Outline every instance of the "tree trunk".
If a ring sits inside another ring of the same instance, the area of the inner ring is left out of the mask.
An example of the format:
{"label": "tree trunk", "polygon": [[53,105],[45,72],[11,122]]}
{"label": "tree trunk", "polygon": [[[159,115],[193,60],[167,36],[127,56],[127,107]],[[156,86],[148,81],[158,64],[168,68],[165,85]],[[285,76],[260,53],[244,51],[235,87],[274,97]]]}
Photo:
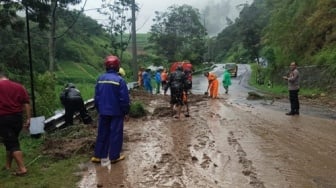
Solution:
{"label": "tree trunk", "polygon": [[50,28],[49,43],[49,71],[53,73],[54,72],[55,58],[55,44],[56,40],[55,36],[56,24],[56,16],[57,0],[52,0],[51,5],[51,24]]}
{"label": "tree trunk", "polygon": [[137,53],[136,36],[136,25],[135,8],[135,0],[133,0],[132,3],[132,66],[133,78],[135,82],[137,79],[138,64],[137,63]]}

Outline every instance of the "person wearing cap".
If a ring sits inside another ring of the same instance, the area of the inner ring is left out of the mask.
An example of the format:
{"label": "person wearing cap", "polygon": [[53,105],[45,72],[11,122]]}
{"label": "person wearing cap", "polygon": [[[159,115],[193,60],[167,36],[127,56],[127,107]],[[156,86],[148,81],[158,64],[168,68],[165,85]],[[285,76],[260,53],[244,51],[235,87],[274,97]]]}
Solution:
{"label": "person wearing cap", "polygon": [[68,83],[63,90],[60,95],[60,100],[65,109],[65,126],[68,126],[73,125],[73,117],[76,112],[79,112],[80,116],[83,121],[84,124],[88,124],[92,123],[92,118],[89,116],[87,111],[84,105],[84,102],[80,92],[73,83]]}
{"label": "person wearing cap", "polygon": [[299,79],[300,76],[298,71],[296,62],[291,62],[290,65],[290,72],[285,76],[282,78],[288,82],[288,86],[289,96],[290,106],[291,110],[290,111],[285,114],[291,116],[293,115],[297,115],[301,114],[299,112],[300,106],[298,94],[300,90]]}
{"label": "person wearing cap", "polygon": [[106,72],[98,77],[95,87],[95,93],[94,98],[95,106],[98,112],[99,116],[97,136],[94,151],[94,157],[91,158],[91,162],[96,163],[100,163],[102,158],[109,158],[111,163],[115,163],[126,158],[121,153],[123,142],[123,136],[124,120],[128,122],[128,116],[130,108],[130,100],[127,85],[124,79],[118,74],[120,66],[120,59],[116,56],[110,55],[105,58],[104,63],[106,68]]}

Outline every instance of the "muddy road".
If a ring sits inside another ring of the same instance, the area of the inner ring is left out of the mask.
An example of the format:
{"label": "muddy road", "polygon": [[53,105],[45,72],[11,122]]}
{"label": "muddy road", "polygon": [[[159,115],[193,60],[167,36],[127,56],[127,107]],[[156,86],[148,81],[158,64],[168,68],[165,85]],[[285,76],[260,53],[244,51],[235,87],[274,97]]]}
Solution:
{"label": "muddy road", "polygon": [[[219,99],[210,99],[203,95],[207,84],[204,76],[195,76],[193,80],[193,94],[189,97],[190,117],[182,117],[180,121],[173,118],[169,108],[169,96],[157,95],[149,95],[142,92],[132,93],[133,100],[140,100],[144,102],[149,113],[147,117],[139,119],[132,119],[125,124],[123,152],[126,156],[125,160],[111,166],[108,161],[98,165],[88,163],[88,168],[79,184],[80,188],[103,187],[126,187],[131,188],[172,187],[241,188],[336,188],[336,133],[335,108],[321,107],[303,103],[300,116],[285,116],[289,106],[287,100],[247,100],[247,93],[251,90],[246,83],[250,75],[249,66],[239,65],[239,77],[233,79],[233,84],[230,88],[229,94],[224,94],[222,87]],[[218,75],[222,74],[222,69],[218,68],[214,70]]]}

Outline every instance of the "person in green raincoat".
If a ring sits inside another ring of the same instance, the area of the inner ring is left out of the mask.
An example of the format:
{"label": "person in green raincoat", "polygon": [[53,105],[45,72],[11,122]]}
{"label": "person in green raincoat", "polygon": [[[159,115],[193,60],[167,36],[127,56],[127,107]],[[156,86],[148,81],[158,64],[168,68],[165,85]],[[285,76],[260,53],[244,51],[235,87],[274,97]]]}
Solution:
{"label": "person in green raincoat", "polygon": [[223,86],[225,89],[225,93],[228,94],[229,87],[231,84],[231,75],[228,70],[225,70],[223,75],[223,79],[222,84],[223,82]]}

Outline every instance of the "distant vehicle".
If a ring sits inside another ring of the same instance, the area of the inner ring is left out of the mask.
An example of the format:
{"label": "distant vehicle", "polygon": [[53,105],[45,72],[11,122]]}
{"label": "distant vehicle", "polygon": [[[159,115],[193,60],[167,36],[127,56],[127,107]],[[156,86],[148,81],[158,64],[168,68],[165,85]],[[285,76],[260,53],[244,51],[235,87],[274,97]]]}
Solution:
{"label": "distant vehicle", "polygon": [[215,64],[210,67],[215,70],[219,69],[223,69],[225,64]]}
{"label": "distant vehicle", "polygon": [[238,67],[239,66],[235,63],[227,63],[224,65],[224,69],[225,69],[229,71],[231,75],[231,77],[237,77]]}

